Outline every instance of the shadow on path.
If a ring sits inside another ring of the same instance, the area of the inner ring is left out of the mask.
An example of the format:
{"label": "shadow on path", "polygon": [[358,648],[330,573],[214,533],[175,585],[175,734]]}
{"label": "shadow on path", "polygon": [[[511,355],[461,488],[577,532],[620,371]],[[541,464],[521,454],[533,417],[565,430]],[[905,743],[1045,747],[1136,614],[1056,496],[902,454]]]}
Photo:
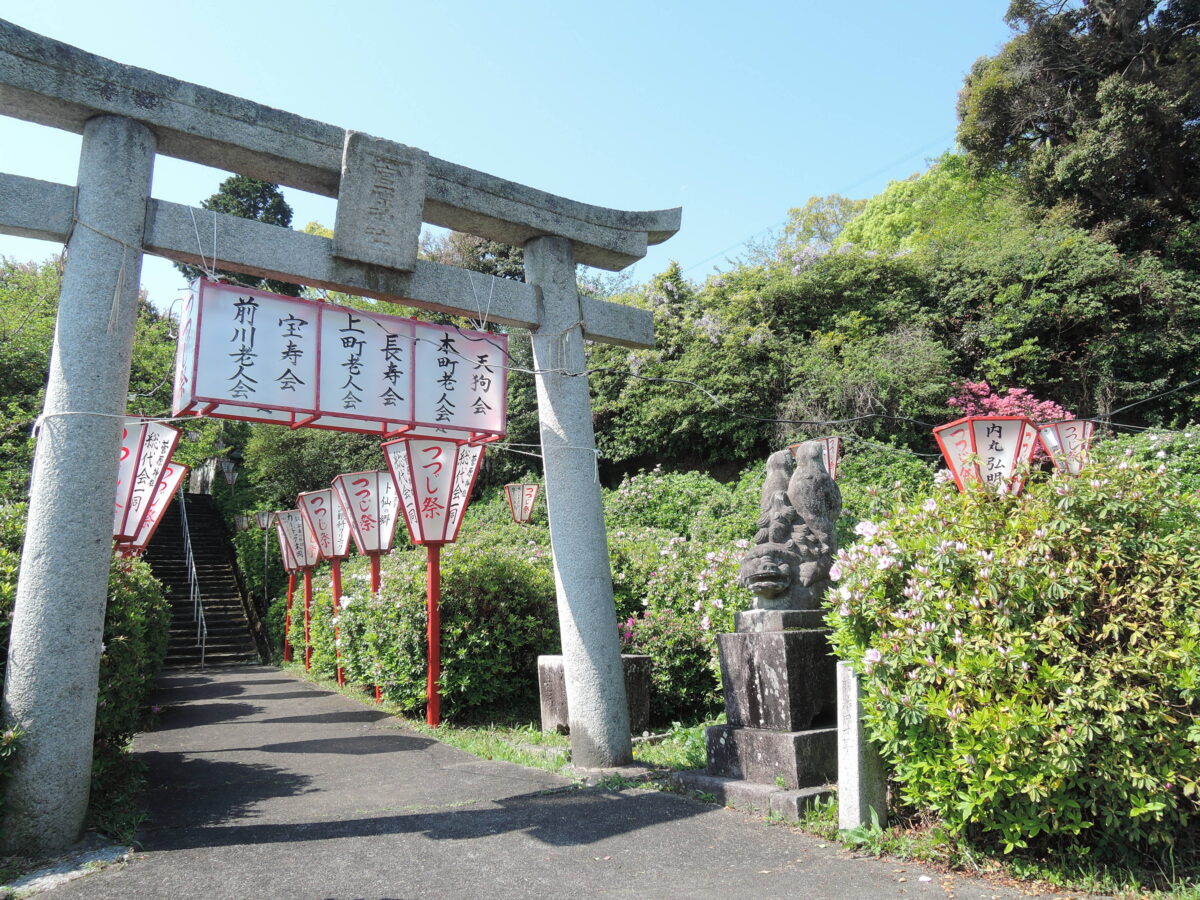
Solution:
{"label": "shadow on path", "polygon": [[213,825],[181,831],[158,832],[147,835],[144,843],[146,850],[173,850],[319,841],[385,835],[418,834],[437,841],[471,840],[517,831],[551,846],[562,847],[586,845],[641,829],[711,813],[713,809],[671,794],[644,792],[625,794],[598,789],[565,788],[552,792],[542,792],[500,799],[487,808],[401,814],[303,823]]}
{"label": "shadow on path", "polygon": [[154,732],[162,732],[174,729],[196,727],[215,724],[226,724],[232,720],[251,715],[261,711],[262,707],[250,703],[234,702],[215,702],[192,706],[173,704],[165,705],[154,725]]}
{"label": "shadow on path", "polygon": [[147,792],[149,819],[144,829],[147,845],[158,829],[193,828],[229,821],[249,814],[254,807],[268,799],[296,796],[317,791],[308,776],[295,773],[270,765],[227,762],[189,756],[179,752],[141,752],[137,757],[147,765]]}

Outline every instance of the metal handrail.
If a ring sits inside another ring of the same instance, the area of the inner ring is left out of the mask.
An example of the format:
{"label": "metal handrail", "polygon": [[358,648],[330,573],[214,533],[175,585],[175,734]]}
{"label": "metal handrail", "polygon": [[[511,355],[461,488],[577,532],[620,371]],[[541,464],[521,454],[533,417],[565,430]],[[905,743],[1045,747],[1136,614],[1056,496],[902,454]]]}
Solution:
{"label": "metal handrail", "polygon": [[179,504],[181,520],[181,527],[188,571],[189,593],[193,608],[193,616],[197,626],[196,646],[200,647],[200,666],[204,669],[207,637],[207,629],[203,603],[190,535],[186,508],[185,495],[181,485],[179,492]]}

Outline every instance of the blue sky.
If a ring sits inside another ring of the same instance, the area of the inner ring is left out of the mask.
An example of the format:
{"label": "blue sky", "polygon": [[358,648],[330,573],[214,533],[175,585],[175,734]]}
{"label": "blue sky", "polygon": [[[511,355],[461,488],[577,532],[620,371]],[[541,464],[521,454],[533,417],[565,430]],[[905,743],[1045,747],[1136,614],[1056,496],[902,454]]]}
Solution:
{"label": "blue sky", "polygon": [[[826,193],[866,196],[925,167],[926,160],[953,146],[956,93],[975,58],[995,52],[1009,34],[1001,18],[1008,0],[893,0],[700,2],[406,2],[178,2],[45,0],[9,6],[1,15],[24,27],[124,63],[143,67],[316,119],[414,145],[440,157],[578,200],[627,209],[683,206],[683,230],[632,268],[632,280],[641,283],[676,259],[693,279],[727,267],[749,240],[783,224],[789,208]],[[79,137],[0,117],[0,171],[74,184]],[[154,196],[193,205],[213,192],[226,173],[160,157],[155,170]],[[183,283],[168,262],[147,258],[142,280],[156,303],[166,306]],[[332,225],[334,201],[287,189],[297,228],[314,219]],[[57,245],[0,236],[0,255],[39,260],[59,251]]]}

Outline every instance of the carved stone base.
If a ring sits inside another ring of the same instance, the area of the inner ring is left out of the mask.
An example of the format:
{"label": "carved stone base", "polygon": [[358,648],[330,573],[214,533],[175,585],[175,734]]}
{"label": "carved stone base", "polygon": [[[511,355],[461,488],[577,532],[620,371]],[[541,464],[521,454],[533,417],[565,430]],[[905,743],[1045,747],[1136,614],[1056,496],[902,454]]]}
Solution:
{"label": "carved stone base", "polygon": [[766,784],[774,784],[792,790],[836,781],[838,755],[837,728],[828,728],[789,732],[721,725],[706,728],[707,774]]}
{"label": "carved stone base", "polygon": [[728,634],[718,635],[718,643],[727,719],[730,725],[791,731],[835,725],[836,721],[836,662],[829,648],[827,628],[807,630]]}

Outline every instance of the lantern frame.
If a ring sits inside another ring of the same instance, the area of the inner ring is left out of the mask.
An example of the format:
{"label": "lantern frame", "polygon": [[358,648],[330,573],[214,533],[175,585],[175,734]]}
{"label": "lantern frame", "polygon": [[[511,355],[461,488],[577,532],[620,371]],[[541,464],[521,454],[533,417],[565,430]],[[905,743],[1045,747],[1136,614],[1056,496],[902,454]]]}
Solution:
{"label": "lantern frame", "polygon": [[162,423],[129,418],[125,420],[118,460],[117,482],[115,487],[113,536],[117,543],[129,543],[137,537],[164,469],[169,463],[182,435],[179,430]]}
{"label": "lantern frame", "polygon": [[456,540],[482,463],[484,447],[440,439],[403,437],[382,445],[411,540],[416,546],[450,543]]}
{"label": "lantern frame", "polygon": [[[933,434],[960,491],[965,491],[967,482],[975,481],[1001,494],[1019,494],[1023,489],[1026,480],[1023,468],[1028,469],[1034,449],[1041,441],[1036,423],[1025,416],[968,416],[934,428]],[[1010,441],[1010,447],[981,446],[987,441],[994,443],[998,440]],[[984,475],[985,465],[990,474]],[[999,434],[990,433],[998,428]],[[1006,434],[1005,429],[1015,433]]]}
{"label": "lantern frame", "polygon": [[518,524],[528,523],[531,519],[534,506],[541,486],[536,483],[513,483],[504,485],[505,496],[513,521]]}
{"label": "lantern frame", "polygon": [[283,535],[298,570],[311,570],[320,560],[319,547],[315,536],[298,508],[276,512],[276,520],[281,526]]}
{"label": "lantern frame", "polygon": [[1072,419],[1041,424],[1037,426],[1042,445],[1057,471],[1077,475],[1090,460],[1090,444],[1096,425],[1093,420]]}
{"label": "lantern frame", "polygon": [[188,475],[189,467],[169,461],[165,468],[147,509],[147,514],[137,535],[132,541],[119,543],[118,550],[123,555],[139,555],[145,552],[172,501],[175,493],[179,486]]}
{"label": "lantern frame", "polygon": [[[334,494],[343,507],[350,529],[350,533],[359,552],[368,556],[391,552],[400,505],[390,473],[384,469],[367,471],[341,474],[332,479]],[[382,526],[363,529],[363,523]]]}
{"label": "lantern frame", "polygon": [[278,542],[279,540],[281,558],[285,571],[289,573],[294,573],[299,571],[299,567],[286,536],[284,525],[278,519],[276,513],[272,513],[272,518],[275,526]]}
{"label": "lantern frame", "polygon": [[348,557],[351,537],[351,529],[345,513],[345,508],[335,496],[335,490],[331,487],[313,491],[303,492],[298,495],[298,507],[316,538],[318,543],[320,558],[328,560],[339,560]]}
{"label": "lantern frame", "polygon": [[260,529],[264,530],[270,527],[272,516],[272,511],[256,511],[253,515],[255,525]]}
{"label": "lantern frame", "polygon": [[799,442],[787,445],[794,458],[798,460],[798,452],[801,447],[809,443],[820,442],[822,450],[822,459],[827,472],[833,480],[837,480],[840,468],[841,448],[842,439],[838,436],[829,436]]}

